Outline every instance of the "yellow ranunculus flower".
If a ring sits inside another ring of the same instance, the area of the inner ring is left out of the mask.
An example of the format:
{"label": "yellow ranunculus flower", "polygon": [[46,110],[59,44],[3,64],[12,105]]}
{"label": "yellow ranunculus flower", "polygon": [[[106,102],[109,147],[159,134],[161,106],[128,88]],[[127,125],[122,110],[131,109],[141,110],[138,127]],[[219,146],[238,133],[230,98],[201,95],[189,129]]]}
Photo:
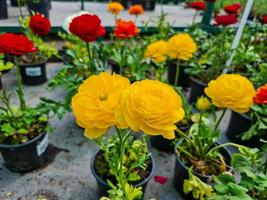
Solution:
{"label": "yellow ranunculus flower", "polygon": [[112,13],[114,15],[118,15],[123,9],[124,11],[124,8],[122,4],[118,2],[110,2],[109,4],[108,2],[107,8],[108,12]]}
{"label": "yellow ranunculus flower", "polygon": [[79,88],[78,93],[73,97],[72,102],[72,108],[77,122],[79,126],[85,128],[85,134],[89,139],[97,138],[103,135],[107,130],[110,127],[117,124],[115,117],[115,111],[119,105],[119,98],[121,94],[126,88],[130,86],[129,80],[119,75],[115,74],[111,75],[106,72],[103,72],[98,75],[94,75],[85,80],[83,84]]}
{"label": "yellow ranunculus flower", "polygon": [[193,55],[196,51],[197,50],[197,46],[196,44],[190,35],[186,33],[180,33],[170,38],[168,42],[168,52],[167,50],[168,55],[170,58],[175,59],[186,61],[193,57]]}
{"label": "yellow ranunculus flower", "polygon": [[202,96],[197,100],[196,104],[196,108],[201,111],[203,112],[210,109],[212,104],[211,103],[207,97]]}
{"label": "yellow ranunculus flower", "polygon": [[154,42],[147,46],[147,48],[145,52],[144,57],[147,58],[151,59],[152,61],[156,63],[160,63],[166,61],[167,57],[167,50],[168,50],[167,46],[167,42],[163,41],[164,40],[160,40],[155,42]]}
{"label": "yellow ranunculus flower", "polygon": [[123,92],[120,102],[120,106],[116,113],[116,118],[118,121],[121,128],[125,128],[129,127],[135,131],[142,131],[147,134],[152,135],[161,135],[165,138],[170,139],[174,139],[175,135],[174,131],[176,128],[175,123],[183,119],[184,115],[184,111],[182,107],[182,101],[180,97],[173,88],[168,85],[156,80],[144,80],[133,83],[128,89]]}
{"label": "yellow ranunculus flower", "polygon": [[255,96],[256,92],[252,83],[247,78],[242,76],[238,74],[224,74],[222,75],[221,75],[215,80],[210,81],[207,88],[205,88],[205,94],[212,99],[212,103],[216,106],[220,108],[228,108],[236,112],[240,113],[244,113],[248,111],[249,111],[250,106],[252,106],[253,102],[253,97]]}

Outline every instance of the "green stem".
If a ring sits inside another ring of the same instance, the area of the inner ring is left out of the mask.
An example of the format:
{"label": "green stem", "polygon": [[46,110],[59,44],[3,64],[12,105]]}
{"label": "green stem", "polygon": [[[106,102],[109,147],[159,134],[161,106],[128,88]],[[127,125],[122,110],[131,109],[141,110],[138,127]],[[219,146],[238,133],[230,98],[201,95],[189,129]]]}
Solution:
{"label": "green stem", "polygon": [[127,200],[128,198],[128,194],[126,190],[125,186],[127,182],[127,181],[124,174],[123,169],[123,159],[125,152],[125,146],[127,141],[131,135],[132,134],[132,130],[128,131],[125,135],[126,136],[122,136],[122,134],[120,130],[116,127],[117,133],[120,139],[120,150],[119,155],[120,153],[120,159],[118,165],[119,163],[119,169],[118,176],[117,174],[119,184]]}
{"label": "green stem", "polygon": [[175,79],[174,86],[177,87],[178,85],[179,77],[180,67],[179,63],[177,63],[176,68]]}
{"label": "green stem", "polygon": [[90,63],[91,66],[88,67],[92,67],[94,65],[93,62],[94,64],[93,59],[92,54],[91,54],[89,42],[84,42],[86,43],[86,47],[88,55],[88,56]]}
{"label": "green stem", "polygon": [[23,89],[21,76],[20,72],[19,63],[18,57],[15,56],[14,58],[15,60],[16,71],[17,87],[18,87],[17,90],[18,95],[20,103],[20,107],[21,111],[24,111],[26,108],[26,104],[24,96],[24,92]]}
{"label": "green stem", "polygon": [[217,122],[214,130],[216,131],[218,128],[226,112],[226,109],[224,109],[218,121]]}
{"label": "green stem", "polygon": [[198,13],[198,11],[196,11],[193,17],[192,24],[193,27],[195,25],[195,21]]}
{"label": "green stem", "polygon": [[200,113],[200,118],[198,132],[197,137],[195,137],[198,148],[200,158],[202,158],[206,155],[202,155],[204,154],[203,151],[201,141],[199,140],[199,136],[201,129],[202,123],[202,119],[203,115],[204,114]]}
{"label": "green stem", "polygon": [[227,143],[226,143],[216,146],[209,150],[207,154],[205,155],[208,155],[216,150],[217,150],[223,147],[229,146],[233,146],[238,148],[242,147],[247,148],[245,146],[233,143],[229,142]]}
{"label": "green stem", "polygon": [[21,7],[22,7],[21,2],[21,0],[17,0],[20,14],[21,18],[24,18]]}

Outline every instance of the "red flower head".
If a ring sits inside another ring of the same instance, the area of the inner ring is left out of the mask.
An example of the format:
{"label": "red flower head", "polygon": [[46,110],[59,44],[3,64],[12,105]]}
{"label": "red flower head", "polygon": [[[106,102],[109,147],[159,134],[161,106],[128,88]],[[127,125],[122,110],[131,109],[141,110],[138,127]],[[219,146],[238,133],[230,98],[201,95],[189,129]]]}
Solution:
{"label": "red flower head", "polygon": [[267,104],[267,84],[264,84],[266,85],[260,87],[260,88],[257,89],[256,96],[254,98],[254,103],[257,104]]}
{"label": "red flower head", "polygon": [[37,35],[42,36],[46,36],[50,30],[51,28],[51,24],[48,18],[46,18],[41,14],[37,14],[33,16],[31,16],[29,26],[32,32]]}
{"label": "red flower head", "polygon": [[206,9],[206,5],[205,2],[201,1],[195,1],[197,2],[193,2],[189,4],[189,7],[194,9],[198,11],[201,10],[205,10]]}
{"label": "red flower head", "polygon": [[117,19],[116,26],[114,32],[115,36],[118,38],[122,39],[126,38],[130,38],[136,36],[140,31],[136,26],[134,22],[132,21],[127,21],[119,19],[118,21]]}
{"label": "red flower head", "polygon": [[240,3],[236,2],[231,5],[237,8],[235,9],[239,9],[238,10],[242,8],[240,7],[242,7]]}
{"label": "red flower head", "polygon": [[161,184],[161,185],[165,185],[168,181],[168,177],[164,176],[154,176],[155,183],[156,182],[157,182]]}
{"label": "red flower head", "polygon": [[267,15],[266,15],[264,16],[263,16],[261,20],[263,22],[261,23],[267,24]]}
{"label": "red flower head", "polygon": [[81,39],[86,42],[89,42],[96,41],[97,38],[102,36],[105,35],[106,32],[104,28],[101,24],[101,20],[97,17],[99,16],[88,14],[84,14],[79,16],[78,16],[73,19],[70,24],[69,27],[70,32],[77,36]]}
{"label": "red flower head", "polygon": [[225,6],[224,9],[225,12],[229,14],[237,15],[239,11],[239,7],[238,9],[237,7],[233,5],[228,5],[230,6]]}
{"label": "red flower head", "polygon": [[221,26],[219,25],[226,26],[231,25],[237,23],[238,20],[236,15],[219,15],[221,16],[216,16],[215,21],[217,26]]}
{"label": "red flower head", "polygon": [[0,53],[4,53],[20,56],[27,53],[31,53],[36,51],[36,48],[34,48],[33,44],[25,35],[19,34],[21,35],[10,33],[5,33],[1,35],[0,36]]}

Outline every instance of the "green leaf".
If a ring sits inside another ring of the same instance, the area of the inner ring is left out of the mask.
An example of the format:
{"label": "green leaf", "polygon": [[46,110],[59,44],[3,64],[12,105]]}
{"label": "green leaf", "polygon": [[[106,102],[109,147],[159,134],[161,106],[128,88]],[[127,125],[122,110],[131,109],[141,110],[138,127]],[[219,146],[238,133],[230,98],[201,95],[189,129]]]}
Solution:
{"label": "green leaf", "polygon": [[20,128],[18,131],[19,133],[24,134],[28,134],[28,130],[24,129],[25,128]]}
{"label": "green leaf", "polygon": [[9,136],[14,135],[16,131],[9,123],[6,123],[1,126],[1,131],[5,133],[4,134],[5,136]]}
{"label": "green leaf", "polygon": [[128,181],[132,182],[137,181],[138,181],[142,178],[136,173],[130,173],[128,177]]}

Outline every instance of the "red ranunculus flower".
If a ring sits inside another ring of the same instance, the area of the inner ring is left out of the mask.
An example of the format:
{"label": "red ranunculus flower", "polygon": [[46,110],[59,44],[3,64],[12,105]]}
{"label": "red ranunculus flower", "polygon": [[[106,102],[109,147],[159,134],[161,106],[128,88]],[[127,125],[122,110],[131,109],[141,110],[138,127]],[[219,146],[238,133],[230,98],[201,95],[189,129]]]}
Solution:
{"label": "red ranunculus flower", "polygon": [[229,14],[232,14],[237,15],[239,11],[239,7],[238,9],[237,7],[233,5],[228,5],[230,6],[225,6],[224,9],[225,12]]}
{"label": "red ranunculus flower", "polygon": [[165,185],[168,181],[168,177],[164,176],[154,176],[155,183],[156,182],[157,182],[161,184],[161,185]]}
{"label": "red ranunculus flower", "polygon": [[267,104],[267,84],[264,84],[266,85],[260,87],[260,88],[257,89],[256,96],[254,98],[254,103],[257,104]]}
{"label": "red ranunculus flower", "polygon": [[206,8],[206,6],[205,2],[201,1],[195,1],[197,2],[193,2],[189,4],[189,7],[199,11],[200,10],[205,10]]}
{"label": "red ranunculus flower", "polygon": [[267,15],[266,15],[261,18],[262,23],[267,24]]}
{"label": "red ranunculus flower", "polygon": [[74,18],[71,22],[69,26],[69,29],[72,34],[76,35],[81,39],[86,42],[89,42],[96,41],[97,38],[102,36],[106,34],[105,28],[101,25],[101,21],[98,16],[89,14],[84,14]]}
{"label": "red ranunculus flower", "polygon": [[33,16],[31,16],[29,26],[32,32],[37,35],[42,36],[46,36],[50,30],[51,28],[51,24],[48,18],[46,18],[41,14],[37,14]]}
{"label": "red ranunculus flower", "polygon": [[36,51],[36,49],[33,44],[25,35],[19,34],[7,33],[3,33],[5,34],[0,35],[0,53],[6,53],[18,56],[20,56],[27,53],[31,53]]}
{"label": "red ranunculus flower", "polygon": [[215,21],[217,26],[221,26],[219,25],[226,26],[231,25],[237,23],[238,20],[236,15],[218,15],[217,17],[216,15]]}
{"label": "red ranunculus flower", "polygon": [[120,20],[117,20],[115,29],[114,30],[114,35],[118,38],[122,39],[126,38],[130,38],[136,36],[140,31],[136,26],[134,22],[132,21],[127,21],[119,19]]}
{"label": "red ranunculus flower", "polygon": [[238,10],[242,8],[240,7],[242,7],[240,3],[236,2],[231,5],[235,7],[238,9]]}

